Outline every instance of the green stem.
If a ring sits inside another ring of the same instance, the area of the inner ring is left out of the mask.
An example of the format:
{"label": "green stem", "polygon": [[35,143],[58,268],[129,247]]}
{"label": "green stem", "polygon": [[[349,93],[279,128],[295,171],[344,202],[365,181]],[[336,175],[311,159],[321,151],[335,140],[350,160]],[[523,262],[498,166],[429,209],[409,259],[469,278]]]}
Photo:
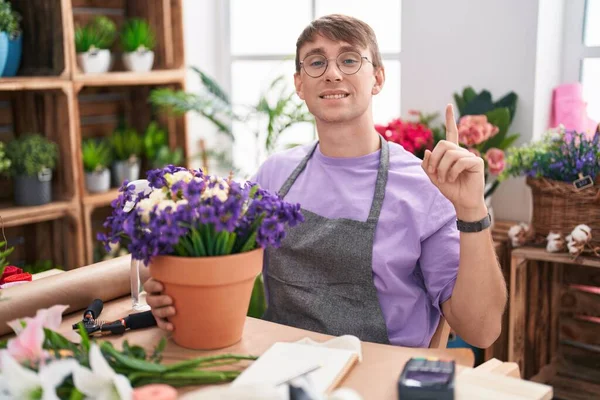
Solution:
{"label": "green stem", "polygon": [[195,368],[204,364],[209,363],[216,361],[235,360],[235,361],[246,360],[255,360],[258,358],[256,356],[252,356],[229,354],[220,355],[205,357],[182,361],[178,363],[171,364],[166,366],[166,371],[170,372],[188,368]]}

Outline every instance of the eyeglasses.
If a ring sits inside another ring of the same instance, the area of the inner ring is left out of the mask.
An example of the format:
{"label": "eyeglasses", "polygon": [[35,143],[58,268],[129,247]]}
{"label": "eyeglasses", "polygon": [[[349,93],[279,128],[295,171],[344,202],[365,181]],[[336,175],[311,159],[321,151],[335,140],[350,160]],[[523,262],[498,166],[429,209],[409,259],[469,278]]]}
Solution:
{"label": "eyeglasses", "polygon": [[[339,54],[335,60],[339,70],[346,75],[352,75],[357,73],[363,65],[363,59],[373,64],[366,56],[362,56],[358,53],[353,51],[347,51]],[[310,77],[317,78],[323,75],[327,71],[329,58],[328,60],[325,56],[318,54],[306,56],[304,60],[300,62],[300,65]]]}

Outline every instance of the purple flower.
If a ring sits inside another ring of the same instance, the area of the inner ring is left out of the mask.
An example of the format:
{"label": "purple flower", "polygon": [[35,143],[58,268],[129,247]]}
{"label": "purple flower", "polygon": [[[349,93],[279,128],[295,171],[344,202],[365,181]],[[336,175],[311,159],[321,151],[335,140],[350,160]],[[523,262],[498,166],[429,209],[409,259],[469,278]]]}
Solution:
{"label": "purple flower", "polygon": [[[162,169],[148,171],[147,178],[152,192],[135,194],[133,185],[124,184],[119,197],[111,205],[114,211],[103,224],[108,231],[97,236],[108,250],[110,243],[120,243],[128,249],[134,258],[143,260],[146,266],[155,255],[210,256],[238,253],[261,247],[279,247],[286,234],[286,229],[296,225],[304,220],[300,210],[300,205],[287,203],[276,194],[261,189],[254,183],[247,182],[243,184],[204,175],[201,170],[187,170],[181,167],[168,166]],[[130,201],[137,205],[127,213],[123,208]],[[178,173],[185,170],[191,173]]]}

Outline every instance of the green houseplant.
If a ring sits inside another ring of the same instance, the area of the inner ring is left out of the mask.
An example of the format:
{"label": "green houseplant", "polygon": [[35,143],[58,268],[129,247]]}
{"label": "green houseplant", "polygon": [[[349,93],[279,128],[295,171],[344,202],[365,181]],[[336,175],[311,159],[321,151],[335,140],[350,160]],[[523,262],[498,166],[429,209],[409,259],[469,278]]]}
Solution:
{"label": "green houseplant", "polygon": [[168,139],[166,131],[159,126],[157,122],[153,121],[149,125],[146,130],[143,139],[144,153],[151,168],[161,168],[170,165],[182,166],[184,160],[182,148],[176,148],[175,150],[171,150],[168,145]]}
{"label": "green houseplant", "polygon": [[86,188],[88,192],[93,193],[107,192],[110,188],[110,178],[111,174],[109,168],[112,159],[111,148],[108,140],[102,138],[100,139],[88,139],[83,142],[82,147],[82,155],[85,177]]}
{"label": "green houseplant", "polygon": [[103,16],[98,16],[83,27],[77,27],[75,31],[75,41],[77,56],[77,60],[79,65],[85,73],[103,73],[109,70],[112,62],[110,49],[116,38],[116,26],[114,22],[108,18]]}
{"label": "green houseplant", "polygon": [[121,46],[123,50],[123,62],[127,70],[138,72],[146,72],[151,70],[154,62],[154,50],[156,43],[155,34],[153,30],[150,26],[147,21],[139,18],[133,18],[126,21],[121,32]]}
{"label": "green houseplant", "polygon": [[11,163],[10,170],[10,174],[14,177],[15,201],[17,205],[25,206],[29,206],[46,204],[52,201],[52,190],[51,185],[52,175],[52,171],[56,166],[58,155],[58,148],[56,144],[39,134],[28,134],[13,140],[8,143],[6,152]]}
{"label": "green houseplant", "polygon": [[0,76],[9,77],[15,76],[20,64],[22,52],[22,33],[20,25],[21,17],[19,13],[12,9],[11,4],[5,0],[0,0]]}
{"label": "green houseplant", "polygon": [[120,128],[114,132],[110,139],[114,157],[112,166],[113,186],[120,186],[125,180],[132,181],[139,179],[141,162],[140,157],[142,154],[142,139],[134,129],[130,128]]}
{"label": "green houseplant", "polygon": [[3,142],[0,142],[0,174],[5,173],[8,171],[11,165],[11,162],[7,155],[5,150],[6,146]]}

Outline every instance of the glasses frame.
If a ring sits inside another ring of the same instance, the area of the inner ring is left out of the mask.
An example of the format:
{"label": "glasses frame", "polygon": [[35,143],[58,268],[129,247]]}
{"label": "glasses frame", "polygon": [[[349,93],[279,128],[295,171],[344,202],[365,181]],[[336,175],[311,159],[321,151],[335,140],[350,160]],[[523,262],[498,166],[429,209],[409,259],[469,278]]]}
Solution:
{"label": "glasses frame", "polygon": [[[323,71],[320,75],[314,76],[308,73],[304,65],[306,58],[314,56],[315,54],[308,55],[299,63],[301,67],[309,77],[314,78],[319,78],[325,74],[330,64],[329,61],[334,60],[336,61],[336,65],[339,71],[346,75],[350,76],[355,74],[359,72],[362,67],[363,63],[363,59],[375,66],[371,60],[366,56],[361,55],[359,52],[351,51],[344,51],[334,58],[330,58],[328,59],[323,56],[325,60],[326,65]],[[348,73],[344,72],[340,66],[337,61],[341,55],[347,53],[354,53],[359,55],[361,61],[360,65],[356,71],[352,73]]]}

